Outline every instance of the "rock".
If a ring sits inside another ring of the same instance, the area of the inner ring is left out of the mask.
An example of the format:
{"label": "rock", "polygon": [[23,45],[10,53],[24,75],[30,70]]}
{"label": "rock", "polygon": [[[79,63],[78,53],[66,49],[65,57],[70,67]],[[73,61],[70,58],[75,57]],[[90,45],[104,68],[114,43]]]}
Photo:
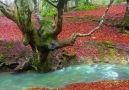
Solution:
{"label": "rock", "polygon": [[94,63],[107,63],[116,64],[114,63],[121,64],[128,64],[129,62],[128,58],[129,56],[129,48],[128,48],[129,46],[113,42],[109,41],[102,41],[90,40],[91,41],[86,41],[85,44],[85,48],[87,48],[86,50],[88,50],[88,48],[94,48],[95,49],[97,53],[95,54],[99,55],[97,57],[91,56],[86,57],[84,56],[79,57],[79,61],[77,62],[81,63],[85,63],[83,62],[89,63],[93,62]]}
{"label": "rock", "polygon": [[31,67],[32,61],[32,59],[29,59],[27,60],[21,64],[18,65],[14,70],[14,72],[17,72],[22,71],[30,67]]}
{"label": "rock", "polygon": [[16,68],[19,64],[20,63],[13,62],[7,65],[7,66],[12,69]]}
{"label": "rock", "polygon": [[47,59],[49,60],[47,61],[49,62],[45,63],[44,67],[49,69],[49,71],[52,71],[66,67],[69,65],[74,64],[72,63],[77,62],[76,57],[76,55],[74,54],[69,54],[67,51],[59,49],[57,50],[51,51]]}

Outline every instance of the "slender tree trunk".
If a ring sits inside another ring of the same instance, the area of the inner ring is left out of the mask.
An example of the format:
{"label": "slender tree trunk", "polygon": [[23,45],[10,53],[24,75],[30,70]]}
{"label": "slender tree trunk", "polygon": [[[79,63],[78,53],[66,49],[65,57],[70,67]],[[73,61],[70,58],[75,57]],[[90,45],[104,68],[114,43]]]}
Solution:
{"label": "slender tree trunk", "polygon": [[86,0],[86,5],[88,2],[88,0]]}
{"label": "slender tree trunk", "polygon": [[64,4],[64,11],[67,12],[68,10],[68,0],[66,0]]}
{"label": "slender tree trunk", "polygon": [[79,0],[75,0],[75,6],[78,7],[79,5]]}

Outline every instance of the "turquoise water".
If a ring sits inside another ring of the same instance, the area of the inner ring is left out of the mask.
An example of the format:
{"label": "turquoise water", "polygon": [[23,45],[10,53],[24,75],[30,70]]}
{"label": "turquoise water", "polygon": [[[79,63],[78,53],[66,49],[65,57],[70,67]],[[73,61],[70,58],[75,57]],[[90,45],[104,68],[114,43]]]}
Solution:
{"label": "turquoise water", "polygon": [[1,73],[0,76],[0,90],[24,90],[25,88],[32,87],[48,87],[52,88],[57,87],[63,87],[68,84],[72,83],[83,82],[90,82],[103,80],[107,80],[124,79],[129,79],[129,66],[115,65],[108,65],[110,64],[104,65],[100,65],[97,64],[93,65],[76,65],[66,68],[45,74],[30,73],[14,74]]}

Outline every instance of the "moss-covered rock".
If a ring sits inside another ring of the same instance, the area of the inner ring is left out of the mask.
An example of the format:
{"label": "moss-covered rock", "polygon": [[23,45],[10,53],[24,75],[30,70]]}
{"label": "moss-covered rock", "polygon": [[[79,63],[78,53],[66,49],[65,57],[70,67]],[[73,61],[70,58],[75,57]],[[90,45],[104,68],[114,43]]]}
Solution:
{"label": "moss-covered rock", "polygon": [[0,52],[1,50],[0,55],[0,73],[1,71],[3,72],[14,71],[12,70],[18,66],[18,65],[22,65],[27,59],[28,61],[28,57],[29,59],[31,55],[31,51],[29,47],[27,47],[23,46],[21,42],[14,42],[0,41]]}
{"label": "moss-covered rock", "polygon": [[95,63],[106,63],[121,64],[128,64],[129,60],[129,52],[124,50],[123,47],[125,46],[120,46],[121,44],[116,43],[109,41],[101,41],[103,42],[99,41],[92,40],[90,41],[86,41],[85,44],[85,48],[95,48],[97,51],[98,57],[91,56],[85,57],[80,57],[79,59],[79,63],[92,63],[90,64]]}

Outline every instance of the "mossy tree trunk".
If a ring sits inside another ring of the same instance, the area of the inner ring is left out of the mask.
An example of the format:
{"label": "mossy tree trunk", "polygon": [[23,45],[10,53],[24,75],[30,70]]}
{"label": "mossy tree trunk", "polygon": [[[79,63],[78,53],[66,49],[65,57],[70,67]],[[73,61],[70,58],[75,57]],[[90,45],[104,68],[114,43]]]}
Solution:
{"label": "mossy tree trunk", "polygon": [[[67,46],[72,46],[76,40],[77,37],[83,37],[88,36],[95,32],[96,31],[102,26],[104,19],[105,16],[109,8],[113,2],[115,0],[111,0],[110,5],[109,3],[108,7],[105,12],[102,16],[99,24],[96,28],[92,29],[89,33],[86,34],[74,33],[68,38],[62,41],[58,40],[57,36],[62,32],[63,18],[64,5],[66,0],[58,0],[57,3],[54,3],[50,0],[42,0],[42,4],[45,9],[42,10],[43,16],[40,12],[38,8],[38,4],[37,0],[14,0],[17,10],[15,11],[12,9],[6,4],[1,1],[0,2],[0,9],[3,14],[8,18],[15,22],[19,28],[22,33],[23,38],[22,39],[24,45],[30,45],[32,49],[33,53],[33,58],[32,63],[36,70],[40,71],[41,72],[46,72],[50,71],[52,66],[50,58],[51,57],[50,52],[56,49],[61,48]],[[32,20],[31,22],[31,17],[33,12],[40,26],[38,30],[35,29]],[[67,57],[71,56],[67,54],[68,53],[63,52],[64,54],[63,55]],[[58,12],[53,14],[52,12],[56,12],[56,11]],[[60,65],[60,62],[59,63]]]}
{"label": "mossy tree trunk", "polygon": [[121,24],[122,28],[122,32],[125,30],[129,31],[129,0],[126,0],[127,3],[125,15],[123,20]]}
{"label": "mossy tree trunk", "polygon": [[[33,53],[33,60],[32,62],[34,67],[39,71],[46,71],[47,73],[48,68],[46,68],[47,70],[44,70],[44,63],[45,65],[47,61],[47,57],[49,54],[49,52],[59,47],[58,42],[57,35],[61,32],[62,28],[63,12],[64,0],[59,0],[58,4],[54,6],[54,4],[52,2],[48,1],[48,4],[49,2],[51,6],[52,4],[56,9],[57,7],[58,14],[58,18],[57,23],[55,22],[51,23],[50,30],[48,25],[48,29],[46,24],[46,22],[40,14],[38,10],[38,4],[37,0],[33,0],[34,8],[34,9],[31,7],[32,3],[32,1],[26,0],[15,0],[15,4],[17,9],[17,11],[14,11],[9,8],[9,6],[1,2],[1,3],[0,7],[3,14],[7,17],[15,22],[19,28],[22,33],[22,40],[24,45],[30,45],[32,49]],[[37,30],[35,29],[32,21],[31,20],[32,12],[34,11],[36,19],[37,19],[40,25],[40,28]],[[43,0],[45,1],[47,2],[47,0]],[[46,26],[43,25],[45,24]]]}

